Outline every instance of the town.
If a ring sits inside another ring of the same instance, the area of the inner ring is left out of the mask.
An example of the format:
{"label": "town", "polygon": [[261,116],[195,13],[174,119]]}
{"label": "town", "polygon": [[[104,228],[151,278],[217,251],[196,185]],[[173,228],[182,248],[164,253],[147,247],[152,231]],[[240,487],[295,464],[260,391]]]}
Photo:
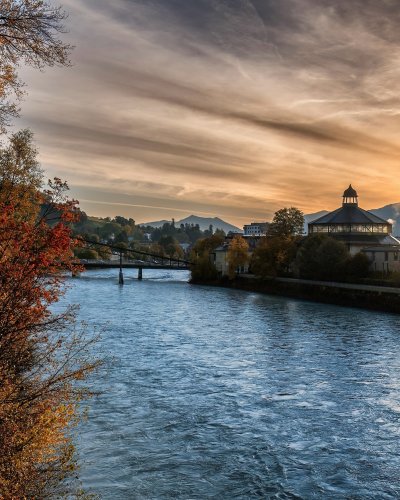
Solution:
{"label": "town", "polygon": [[[342,207],[309,221],[306,226],[303,213],[295,207],[279,209],[271,222],[253,222],[244,225],[243,231],[230,230],[226,233],[220,228],[214,229],[212,224],[202,231],[199,224],[164,222],[159,228],[148,225],[136,225],[134,220],[119,216],[101,220],[87,217],[83,212],[79,221],[73,225],[75,235],[91,242],[75,249],[75,254],[84,263],[94,265],[103,261],[119,261],[121,252],[127,260],[150,253],[161,259],[167,258],[192,261],[192,281],[206,281],[226,277],[233,279],[239,275],[254,274],[261,277],[290,276],[308,279],[355,282],[365,279],[397,283],[399,279],[400,263],[399,259],[400,241],[392,235],[393,224],[358,206],[358,192],[350,185],[342,194]],[[139,259],[143,265],[147,262]]]}

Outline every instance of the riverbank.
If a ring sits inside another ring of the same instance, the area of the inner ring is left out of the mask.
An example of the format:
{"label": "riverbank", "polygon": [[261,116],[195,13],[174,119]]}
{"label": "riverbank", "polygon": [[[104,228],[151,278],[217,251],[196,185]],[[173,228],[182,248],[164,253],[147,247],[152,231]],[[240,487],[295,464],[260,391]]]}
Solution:
{"label": "riverbank", "polygon": [[195,284],[231,288],[255,292],[288,297],[324,303],[395,313],[400,314],[400,288],[358,284],[316,281],[290,278],[279,278],[261,279],[251,275],[240,275],[233,280],[223,279],[211,282],[191,282]]}

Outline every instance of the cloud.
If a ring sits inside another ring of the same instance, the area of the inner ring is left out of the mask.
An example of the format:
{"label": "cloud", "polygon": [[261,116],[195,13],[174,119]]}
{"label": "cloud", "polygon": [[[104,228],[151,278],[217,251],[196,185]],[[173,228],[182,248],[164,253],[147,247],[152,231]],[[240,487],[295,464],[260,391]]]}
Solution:
{"label": "cloud", "polygon": [[[400,12],[396,2],[364,0],[279,0],[198,0],[192,3],[185,0],[66,0],[65,7],[69,12],[69,40],[76,46],[73,68],[49,70],[44,74],[26,70],[23,75],[29,90],[20,126],[30,126],[36,133],[42,160],[50,174],[63,174],[83,199],[116,202],[123,193],[143,200],[135,204],[130,198],[129,205],[166,206],[192,212],[191,206],[207,212],[207,206],[230,214],[233,220],[264,213],[268,216],[284,204],[296,204],[308,212],[336,206],[345,185],[352,181],[369,206],[395,202],[400,185],[397,174],[399,153],[398,133],[400,57],[398,24]],[[84,185],[97,188],[93,196],[85,195]],[[131,206],[133,218],[137,207]]]}

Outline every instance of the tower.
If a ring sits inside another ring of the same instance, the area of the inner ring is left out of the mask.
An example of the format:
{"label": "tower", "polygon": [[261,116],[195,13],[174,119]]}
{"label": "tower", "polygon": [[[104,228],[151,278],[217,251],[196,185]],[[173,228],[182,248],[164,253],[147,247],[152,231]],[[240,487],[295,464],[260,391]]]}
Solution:
{"label": "tower", "polygon": [[350,184],[348,188],[344,191],[343,196],[343,206],[348,205],[353,205],[358,206],[358,195],[355,189]]}

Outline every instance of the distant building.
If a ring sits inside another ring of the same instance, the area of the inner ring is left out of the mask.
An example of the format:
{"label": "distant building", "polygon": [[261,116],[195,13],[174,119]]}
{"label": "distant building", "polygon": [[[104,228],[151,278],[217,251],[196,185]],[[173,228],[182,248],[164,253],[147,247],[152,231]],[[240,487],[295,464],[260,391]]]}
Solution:
{"label": "distant building", "polygon": [[211,261],[215,266],[218,273],[222,276],[228,275],[229,265],[227,256],[228,252],[229,244],[225,241],[221,246],[217,247],[210,255]]}
{"label": "distant building", "polygon": [[[242,233],[234,233],[230,232],[226,237],[224,242],[212,252],[210,254],[210,261],[214,264],[217,271],[221,276],[227,276],[229,273],[229,265],[228,256],[229,246],[233,238],[238,237],[243,237]],[[249,272],[249,262],[247,264],[236,269],[236,274],[241,274]]]}
{"label": "distant building", "polygon": [[244,225],[244,236],[247,237],[261,237],[266,235],[269,226],[269,222],[253,222],[250,224]]}
{"label": "distant building", "polygon": [[186,253],[191,248],[192,244],[190,243],[179,243],[179,245],[184,252]]}
{"label": "distant building", "polygon": [[400,249],[400,241],[392,235],[392,224],[368,211],[364,210],[358,206],[358,195],[355,189],[351,186],[343,194],[343,202],[341,207],[309,223],[308,228],[308,234],[324,233],[345,243],[352,255],[362,251],[369,257],[373,269],[379,271],[400,271],[399,257]]}
{"label": "distant building", "polygon": [[227,240],[231,240],[236,237],[243,237],[243,233],[242,232],[234,231],[230,231],[226,234],[225,239]]}

